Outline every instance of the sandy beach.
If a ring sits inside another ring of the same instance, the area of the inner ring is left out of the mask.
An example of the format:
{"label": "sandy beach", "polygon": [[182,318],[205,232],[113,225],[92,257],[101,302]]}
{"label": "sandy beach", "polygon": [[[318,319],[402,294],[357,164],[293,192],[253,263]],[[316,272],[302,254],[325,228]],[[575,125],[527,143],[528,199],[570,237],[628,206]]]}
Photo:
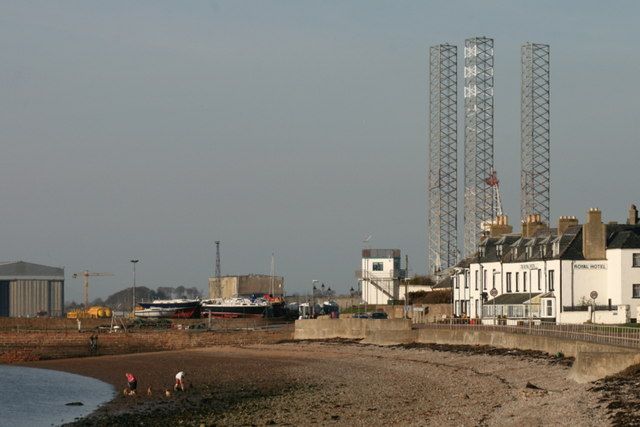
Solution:
{"label": "sandy beach", "polygon": [[[73,424],[78,426],[137,425],[233,426],[252,425],[329,425],[370,426],[391,423],[401,426],[584,426],[639,425],[637,414],[629,408],[621,411],[627,415],[625,423],[620,423],[615,403],[630,398],[629,393],[616,397],[624,389],[621,380],[633,388],[638,374],[617,379],[618,383],[579,384],[566,379],[571,360],[529,352],[483,348],[467,348],[423,345],[388,347],[368,346],[331,340],[327,342],[291,342],[267,345],[225,346],[190,350],[30,362],[21,365],[65,371],[93,377],[112,384],[120,391],[117,397],[90,416]],[[172,389],[175,373],[182,370],[187,374],[187,390],[167,396],[163,391]],[[127,386],[124,374],[128,370],[138,377],[138,395],[126,396],[120,392]]]}

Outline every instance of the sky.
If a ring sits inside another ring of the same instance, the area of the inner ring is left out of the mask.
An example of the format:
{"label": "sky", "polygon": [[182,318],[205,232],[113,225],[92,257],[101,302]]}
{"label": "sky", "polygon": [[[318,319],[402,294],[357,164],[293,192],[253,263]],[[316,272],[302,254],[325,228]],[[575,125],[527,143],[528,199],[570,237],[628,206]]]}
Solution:
{"label": "sky", "polygon": [[[640,70],[638,19],[640,3],[632,1],[340,1],[260,0],[176,1],[0,0],[0,249],[0,261],[24,261],[65,268],[65,301],[82,301],[82,280],[70,276],[84,270],[114,275],[90,278],[90,298],[103,298],[133,285],[132,259],[138,259],[136,286],[196,286],[204,291],[215,270],[216,241],[220,241],[222,275],[273,273],[284,277],[286,293],[307,293],[315,279],[340,293],[356,287],[364,236],[371,235],[370,247],[399,249],[409,257],[410,274],[427,274],[428,46],[449,42],[462,48],[465,38],[485,36],[495,39],[495,160],[505,212],[519,230],[520,182],[520,45],[531,42],[551,45],[551,219],[574,214],[583,223],[588,208],[601,208],[606,221],[624,221],[630,204],[640,202],[637,189],[639,88],[636,81]],[[459,121],[459,186],[462,182],[463,126]]]}

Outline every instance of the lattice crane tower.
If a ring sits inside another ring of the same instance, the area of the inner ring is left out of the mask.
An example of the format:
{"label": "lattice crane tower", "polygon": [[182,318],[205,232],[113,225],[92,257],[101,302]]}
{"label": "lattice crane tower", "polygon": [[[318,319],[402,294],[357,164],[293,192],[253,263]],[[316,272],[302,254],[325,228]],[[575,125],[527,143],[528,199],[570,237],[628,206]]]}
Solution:
{"label": "lattice crane tower", "polygon": [[445,268],[455,265],[457,258],[457,93],[457,47],[448,44],[430,46],[429,113],[429,162],[428,183],[429,195],[428,228],[429,242],[428,255],[429,271],[436,273]]}
{"label": "lattice crane tower", "polygon": [[487,177],[493,169],[494,157],[494,47],[493,39],[482,37],[465,39],[464,56],[464,116],[465,122],[464,181],[464,256],[468,256],[474,253],[482,233],[482,224],[494,219],[492,188],[484,183]]}
{"label": "lattice crane tower", "polygon": [[548,224],[550,219],[550,62],[550,45],[527,43],[521,47],[522,78],[521,87],[521,218],[525,219],[528,214],[540,214],[542,220]]}

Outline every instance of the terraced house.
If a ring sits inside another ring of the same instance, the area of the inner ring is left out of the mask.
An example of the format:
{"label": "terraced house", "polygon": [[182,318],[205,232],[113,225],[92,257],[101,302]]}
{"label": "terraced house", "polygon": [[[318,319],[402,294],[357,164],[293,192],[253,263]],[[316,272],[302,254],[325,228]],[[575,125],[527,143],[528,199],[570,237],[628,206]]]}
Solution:
{"label": "terraced house", "polygon": [[637,208],[632,204],[625,225],[614,222],[603,223],[601,210],[589,209],[585,224],[579,224],[577,217],[561,217],[556,228],[550,228],[536,215],[529,215],[523,223],[521,233],[512,233],[505,220],[498,219],[479,243],[477,252],[457,265],[452,276],[455,314],[471,318],[483,323],[516,324],[531,322],[582,323],[586,322],[616,324],[636,321],[640,316],[640,228]]}

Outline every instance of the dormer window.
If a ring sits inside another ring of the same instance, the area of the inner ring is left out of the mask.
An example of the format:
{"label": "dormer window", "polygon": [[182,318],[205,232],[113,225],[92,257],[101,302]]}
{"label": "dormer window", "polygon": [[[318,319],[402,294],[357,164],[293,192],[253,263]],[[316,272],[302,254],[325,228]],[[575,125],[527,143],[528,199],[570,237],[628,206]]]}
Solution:
{"label": "dormer window", "polygon": [[500,257],[503,256],[503,245],[497,245],[496,248],[496,255]]}
{"label": "dormer window", "polygon": [[559,256],[560,248],[560,244],[559,240],[553,243],[553,256]]}
{"label": "dormer window", "polygon": [[533,248],[531,246],[527,246],[529,247],[526,247],[526,254],[527,258],[531,258],[533,255]]}

